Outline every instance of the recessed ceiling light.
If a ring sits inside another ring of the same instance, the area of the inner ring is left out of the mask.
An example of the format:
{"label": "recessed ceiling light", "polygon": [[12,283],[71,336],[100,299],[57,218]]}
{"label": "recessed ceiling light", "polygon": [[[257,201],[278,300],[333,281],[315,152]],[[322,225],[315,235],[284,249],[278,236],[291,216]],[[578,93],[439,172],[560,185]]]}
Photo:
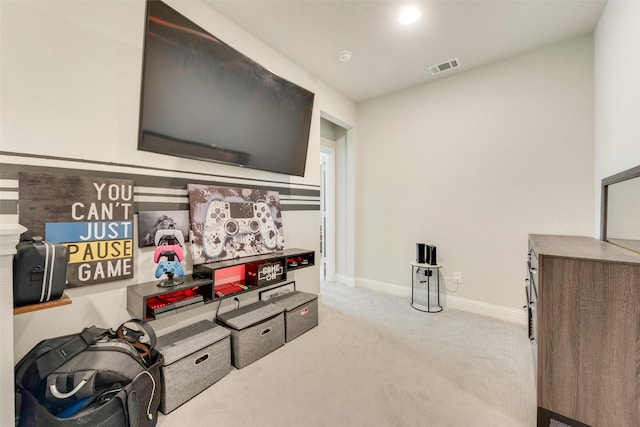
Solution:
{"label": "recessed ceiling light", "polygon": [[350,51],[346,50],[345,50],[338,53],[338,57],[341,62],[348,62],[351,58],[352,54]]}
{"label": "recessed ceiling light", "polygon": [[417,7],[413,6],[408,6],[401,9],[399,14],[398,19],[401,24],[406,25],[412,24],[418,20],[420,16],[420,11]]}

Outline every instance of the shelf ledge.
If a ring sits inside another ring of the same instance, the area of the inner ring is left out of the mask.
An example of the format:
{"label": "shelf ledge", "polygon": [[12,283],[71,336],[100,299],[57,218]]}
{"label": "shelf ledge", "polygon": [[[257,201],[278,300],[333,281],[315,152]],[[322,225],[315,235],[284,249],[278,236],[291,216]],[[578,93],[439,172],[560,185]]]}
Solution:
{"label": "shelf ledge", "polygon": [[40,303],[27,305],[14,308],[14,315],[17,315],[36,311],[46,309],[67,305],[71,304],[72,300],[64,292],[62,297],[56,300]]}

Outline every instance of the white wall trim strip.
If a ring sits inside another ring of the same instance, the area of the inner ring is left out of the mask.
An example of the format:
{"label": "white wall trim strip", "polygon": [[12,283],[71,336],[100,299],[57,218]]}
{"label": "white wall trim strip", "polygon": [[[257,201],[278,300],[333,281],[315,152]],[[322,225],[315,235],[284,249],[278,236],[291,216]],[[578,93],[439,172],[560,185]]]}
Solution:
{"label": "white wall trim strip", "polygon": [[171,195],[176,195],[181,196],[188,197],[188,190],[184,189],[157,188],[155,187],[144,187],[135,187],[134,192],[141,195],[143,194],[148,195],[152,194]]}
{"label": "white wall trim strip", "polygon": [[86,170],[90,164],[90,169],[96,171],[112,172],[136,175],[140,175],[161,176],[170,178],[175,177],[186,179],[202,180],[209,181],[214,180],[218,182],[234,184],[234,186],[251,184],[261,186],[285,187],[293,189],[308,189],[319,190],[319,185],[299,184],[282,181],[256,179],[192,172],[169,170],[144,166],[108,163],[104,163],[93,161],[62,159],[46,156],[40,157],[25,155],[21,155],[18,153],[0,153],[0,162],[8,164],[38,166],[50,168],[54,168],[79,169]]}
{"label": "white wall trim strip", "polygon": [[0,187],[5,188],[12,188],[18,189],[19,185],[19,183],[17,179],[0,179]]}
{"label": "white wall trim strip", "polygon": [[18,191],[0,191],[0,200],[17,200],[19,199],[19,195]]}

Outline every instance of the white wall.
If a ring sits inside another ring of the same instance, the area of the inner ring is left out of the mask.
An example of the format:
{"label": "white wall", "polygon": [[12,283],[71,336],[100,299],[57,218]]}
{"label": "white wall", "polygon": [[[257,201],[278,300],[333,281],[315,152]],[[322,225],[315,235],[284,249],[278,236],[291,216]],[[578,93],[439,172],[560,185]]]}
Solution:
{"label": "white wall", "polygon": [[[513,309],[511,313],[521,317],[526,273],[527,233],[592,235],[593,220],[593,38],[585,36],[549,46],[515,57],[359,105],[357,126],[360,145],[357,162],[357,225],[356,272],[358,285],[405,291],[411,286],[410,262],[415,259],[415,243],[422,242],[437,245],[438,261],[442,263],[448,301],[469,301]],[[457,286],[450,278],[455,271],[462,272],[463,283]]]}
{"label": "white wall", "polygon": [[[167,1],[176,9],[238,50],[282,76],[316,93],[305,177],[293,177],[136,151],[142,59],[145,1],[1,1],[2,49],[1,74],[2,96],[0,100],[2,114],[1,149],[5,151],[165,168],[178,174],[185,171],[268,181],[287,181],[291,184],[319,185],[320,116],[321,110],[348,123],[355,123],[355,104],[200,2]],[[126,285],[155,279],[144,267],[144,262],[151,260],[151,251],[136,251],[136,276],[133,280],[66,290],[74,303],[68,306],[16,316],[13,320],[15,344],[2,342],[2,354],[20,357],[41,339],[75,332],[87,325],[114,327],[130,316],[126,310]],[[283,211],[286,246],[319,250],[319,211]],[[196,310],[153,323],[160,333],[192,321],[194,316],[212,319],[210,305],[201,310]],[[317,266],[296,272],[294,277],[301,289],[319,293],[319,271]],[[17,222],[16,215],[1,215],[2,222]]]}
{"label": "white wall", "polygon": [[596,194],[595,207],[596,217],[595,230],[599,234],[600,200],[601,179],[614,174],[640,165],[640,34],[640,2],[634,0],[630,1],[610,0],[606,6],[595,33],[595,62],[595,184]]}

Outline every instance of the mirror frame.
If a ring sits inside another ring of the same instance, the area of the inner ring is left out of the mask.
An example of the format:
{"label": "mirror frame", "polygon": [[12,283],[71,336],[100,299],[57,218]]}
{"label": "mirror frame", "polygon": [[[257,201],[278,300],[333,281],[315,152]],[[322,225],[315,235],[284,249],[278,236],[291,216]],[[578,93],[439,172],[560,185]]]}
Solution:
{"label": "mirror frame", "polygon": [[608,187],[613,184],[640,177],[640,165],[602,179],[601,184],[601,234],[600,239],[603,241],[607,241],[607,220],[608,198]]}

